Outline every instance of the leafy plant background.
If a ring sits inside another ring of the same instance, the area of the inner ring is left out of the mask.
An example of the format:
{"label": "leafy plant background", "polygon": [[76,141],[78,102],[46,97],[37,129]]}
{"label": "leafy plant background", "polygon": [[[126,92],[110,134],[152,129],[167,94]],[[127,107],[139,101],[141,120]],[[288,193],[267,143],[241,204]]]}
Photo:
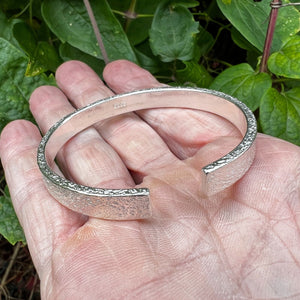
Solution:
{"label": "leafy plant background", "polygon": [[[219,90],[236,97],[248,105],[257,117],[260,131],[300,145],[300,12],[295,6],[280,7],[271,49],[271,54],[267,61],[267,72],[261,72],[260,68],[270,11],[270,0],[211,0],[207,1],[179,0],[89,0],[97,22],[109,60],[126,59],[135,62],[152,73],[158,80],[171,85],[185,85]],[[56,69],[62,62],[74,59],[83,61],[89,65],[101,76],[105,63],[94,33],[87,11],[82,0],[0,0],[0,131],[12,120],[24,118],[34,122],[28,107],[28,100],[33,90],[38,86],[46,84],[55,85],[54,73]],[[12,244],[17,244],[12,257],[20,257],[20,245],[26,243],[24,235],[13,209],[2,169],[1,173],[0,216],[0,234]],[[34,298],[33,289],[28,292],[28,287],[34,287],[37,283],[37,274],[28,276],[24,285],[27,294],[15,288],[14,295],[30,299]],[[3,289],[11,263],[5,271],[0,271],[3,276],[0,286]],[[297,1],[282,0],[283,4],[289,4]]]}
{"label": "leafy plant background", "polygon": [[[248,105],[255,114],[262,132],[281,138],[300,146],[300,12],[295,6],[280,7],[268,65],[268,72],[263,73],[258,70],[263,51],[270,10],[270,1],[234,0],[188,1],[174,0],[100,0],[90,0],[109,60],[127,59],[136,63],[148,70],[161,81],[173,85],[186,85],[213,89],[222,91],[236,97]],[[35,87],[46,84],[55,85],[54,72],[62,62],[73,59],[81,60],[91,66],[100,76],[105,64],[83,1],[75,0],[1,0],[0,5],[0,132],[9,121],[23,118],[33,121],[28,105],[28,100]],[[25,240],[13,211],[3,175],[2,176],[3,193],[0,197],[0,233],[12,244]],[[285,4],[292,2],[285,0]]]}

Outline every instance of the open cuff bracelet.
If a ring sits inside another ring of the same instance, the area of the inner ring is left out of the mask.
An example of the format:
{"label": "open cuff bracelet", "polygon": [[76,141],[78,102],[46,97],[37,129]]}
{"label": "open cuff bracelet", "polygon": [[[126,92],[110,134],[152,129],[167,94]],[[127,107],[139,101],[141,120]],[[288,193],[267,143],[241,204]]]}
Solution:
{"label": "open cuff bracelet", "polygon": [[46,186],[53,197],[62,204],[72,210],[89,216],[106,219],[120,220],[143,219],[151,217],[151,206],[148,188],[114,189],[95,188],[74,183],[62,177],[53,171],[54,160],[58,152],[67,141],[78,133],[90,126],[102,120],[129,112],[145,109],[160,108],[184,108],[200,110],[212,113],[224,118],[237,127],[243,136],[242,140],[232,151],[201,169],[203,195],[211,196],[227,188],[237,181],[247,172],[253,161],[255,154],[255,141],[257,130],[256,121],[254,115],[246,105],[234,98],[223,93],[211,90],[185,87],[162,87],[160,88],[146,89],[118,95],[95,102],[64,117],[53,126],[49,130],[42,139],[38,149],[37,160],[39,168],[43,175]]}

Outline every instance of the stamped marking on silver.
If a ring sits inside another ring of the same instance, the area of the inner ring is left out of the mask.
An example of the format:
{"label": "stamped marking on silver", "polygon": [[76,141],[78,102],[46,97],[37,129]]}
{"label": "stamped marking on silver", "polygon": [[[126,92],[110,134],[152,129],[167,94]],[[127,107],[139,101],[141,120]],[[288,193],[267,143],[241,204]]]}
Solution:
{"label": "stamped marking on silver", "polygon": [[113,105],[114,109],[118,109],[123,108],[127,106],[127,103],[125,102],[119,102],[121,103],[117,103]]}

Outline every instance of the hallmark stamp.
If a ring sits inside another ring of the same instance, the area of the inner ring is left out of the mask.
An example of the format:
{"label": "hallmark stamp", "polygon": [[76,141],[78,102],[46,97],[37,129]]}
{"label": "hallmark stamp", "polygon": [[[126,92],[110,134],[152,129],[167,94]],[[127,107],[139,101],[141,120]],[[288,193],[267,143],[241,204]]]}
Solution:
{"label": "hallmark stamp", "polygon": [[113,105],[114,109],[118,109],[123,108],[127,106],[126,102],[118,102],[120,103],[116,103]]}

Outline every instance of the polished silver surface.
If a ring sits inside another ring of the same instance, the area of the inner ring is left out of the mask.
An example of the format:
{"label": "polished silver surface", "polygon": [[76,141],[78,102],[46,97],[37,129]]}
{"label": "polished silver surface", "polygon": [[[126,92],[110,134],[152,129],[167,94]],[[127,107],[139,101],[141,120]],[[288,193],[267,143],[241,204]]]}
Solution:
{"label": "polished silver surface", "polygon": [[239,129],[243,137],[239,145],[226,155],[206,166],[202,170],[202,188],[204,196],[209,197],[227,188],[240,179],[250,167],[255,155],[255,141],[257,130],[255,117],[247,106],[233,97],[220,92],[204,89],[181,87],[163,87],[136,91],[118,95],[98,101],[74,112],[57,122],[45,135],[42,139],[38,149],[37,161],[50,194],[62,204],[71,209],[80,213],[99,218],[120,220],[143,219],[151,216],[151,205],[149,195],[149,189],[145,188],[123,189],[107,189],[95,188],[77,184],[66,179],[55,173],[51,167],[58,152],[65,143],[76,134],[102,120],[125,113],[143,109],[160,108],[184,108],[201,110],[216,114],[229,121]]}

